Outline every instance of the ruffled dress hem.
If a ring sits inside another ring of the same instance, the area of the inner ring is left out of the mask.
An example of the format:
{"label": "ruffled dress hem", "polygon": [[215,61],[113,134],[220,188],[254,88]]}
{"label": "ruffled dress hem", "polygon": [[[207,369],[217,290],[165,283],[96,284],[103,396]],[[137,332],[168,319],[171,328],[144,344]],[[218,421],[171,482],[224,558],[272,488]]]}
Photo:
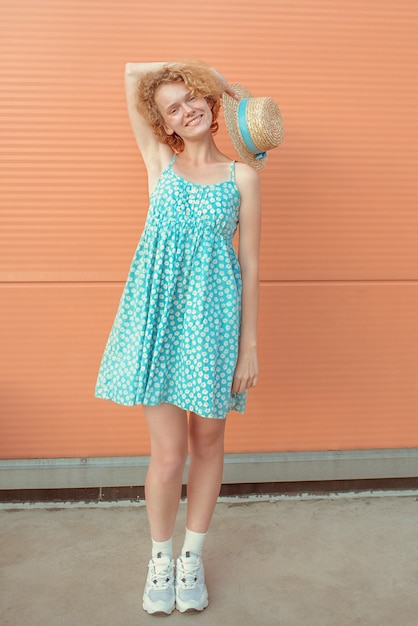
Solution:
{"label": "ruffled dress hem", "polygon": [[245,400],[246,392],[244,392],[236,395],[244,396],[244,401],[234,403],[227,411],[224,415],[215,415],[211,412],[203,411],[198,411],[190,404],[184,403],[172,398],[166,398],[159,401],[151,402],[142,402],[138,401],[128,402],[126,400],[122,401],[108,395],[96,393],[94,398],[107,400],[123,406],[127,406],[131,407],[138,406],[158,406],[162,404],[169,404],[188,412],[192,412],[204,418],[219,419],[226,419],[229,412],[234,411],[240,414],[245,414]]}

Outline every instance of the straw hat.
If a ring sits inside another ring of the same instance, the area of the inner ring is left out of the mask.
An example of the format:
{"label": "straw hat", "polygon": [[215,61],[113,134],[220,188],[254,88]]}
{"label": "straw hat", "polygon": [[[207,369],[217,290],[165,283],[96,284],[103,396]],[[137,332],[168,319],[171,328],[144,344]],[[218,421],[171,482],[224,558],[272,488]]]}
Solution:
{"label": "straw hat", "polygon": [[279,107],[273,99],[266,97],[254,97],[244,86],[233,83],[232,88],[240,98],[239,102],[224,91],[222,98],[224,114],[229,135],[236,150],[244,162],[259,170],[264,168],[267,158],[267,151],[280,145],[283,139],[284,130],[282,118]]}

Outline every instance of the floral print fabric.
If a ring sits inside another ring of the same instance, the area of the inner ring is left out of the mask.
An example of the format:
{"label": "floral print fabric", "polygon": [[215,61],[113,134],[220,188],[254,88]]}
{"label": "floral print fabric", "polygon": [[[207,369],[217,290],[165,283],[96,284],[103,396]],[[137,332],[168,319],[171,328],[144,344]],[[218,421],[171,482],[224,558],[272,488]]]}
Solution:
{"label": "floral print fabric", "polygon": [[247,393],[230,394],[238,352],[241,302],[241,277],[239,265],[232,242],[238,224],[240,197],[235,183],[234,162],[231,163],[230,180],[212,185],[194,184],[177,175],[173,169],[174,156],[153,191],[145,227],[134,256],[126,284],[100,366],[95,395],[125,405],[170,403],[207,418],[224,418],[231,409],[244,413]]}

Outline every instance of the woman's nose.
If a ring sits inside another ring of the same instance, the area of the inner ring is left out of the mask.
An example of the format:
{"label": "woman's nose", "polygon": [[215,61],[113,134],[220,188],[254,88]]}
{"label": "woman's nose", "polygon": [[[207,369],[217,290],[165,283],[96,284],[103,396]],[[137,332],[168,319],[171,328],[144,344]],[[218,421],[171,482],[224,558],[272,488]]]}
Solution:
{"label": "woman's nose", "polygon": [[188,103],[184,103],[183,107],[186,114],[190,114],[193,113],[193,109],[194,110],[192,105]]}

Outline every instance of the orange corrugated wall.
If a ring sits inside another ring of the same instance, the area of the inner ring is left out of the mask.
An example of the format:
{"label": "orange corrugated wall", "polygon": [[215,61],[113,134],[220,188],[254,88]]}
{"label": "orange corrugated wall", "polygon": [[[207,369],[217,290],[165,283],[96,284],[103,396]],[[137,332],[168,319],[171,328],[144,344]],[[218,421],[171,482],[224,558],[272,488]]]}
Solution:
{"label": "orange corrugated wall", "polygon": [[[250,395],[248,413],[228,417],[227,452],[406,447],[418,446],[418,383],[417,40],[418,4],[412,0],[292,0],[213,0],[204,4],[183,0],[2,0],[0,7],[0,178],[1,207],[0,278],[0,402],[1,417],[0,456],[4,458],[68,457],[148,454],[149,444],[141,408],[124,408],[93,398],[97,369],[147,209],[145,173],[129,127],[124,101],[123,74],[125,62],[198,58],[208,61],[233,81],[244,83],[255,95],[272,95],[281,106],[287,130],[284,145],[270,155],[267,169],[261,174],[264,200],[261,278],[260,350],[261,382]],[[219,144],[232,158],[234,154],[223,127],[219,134]]]}

